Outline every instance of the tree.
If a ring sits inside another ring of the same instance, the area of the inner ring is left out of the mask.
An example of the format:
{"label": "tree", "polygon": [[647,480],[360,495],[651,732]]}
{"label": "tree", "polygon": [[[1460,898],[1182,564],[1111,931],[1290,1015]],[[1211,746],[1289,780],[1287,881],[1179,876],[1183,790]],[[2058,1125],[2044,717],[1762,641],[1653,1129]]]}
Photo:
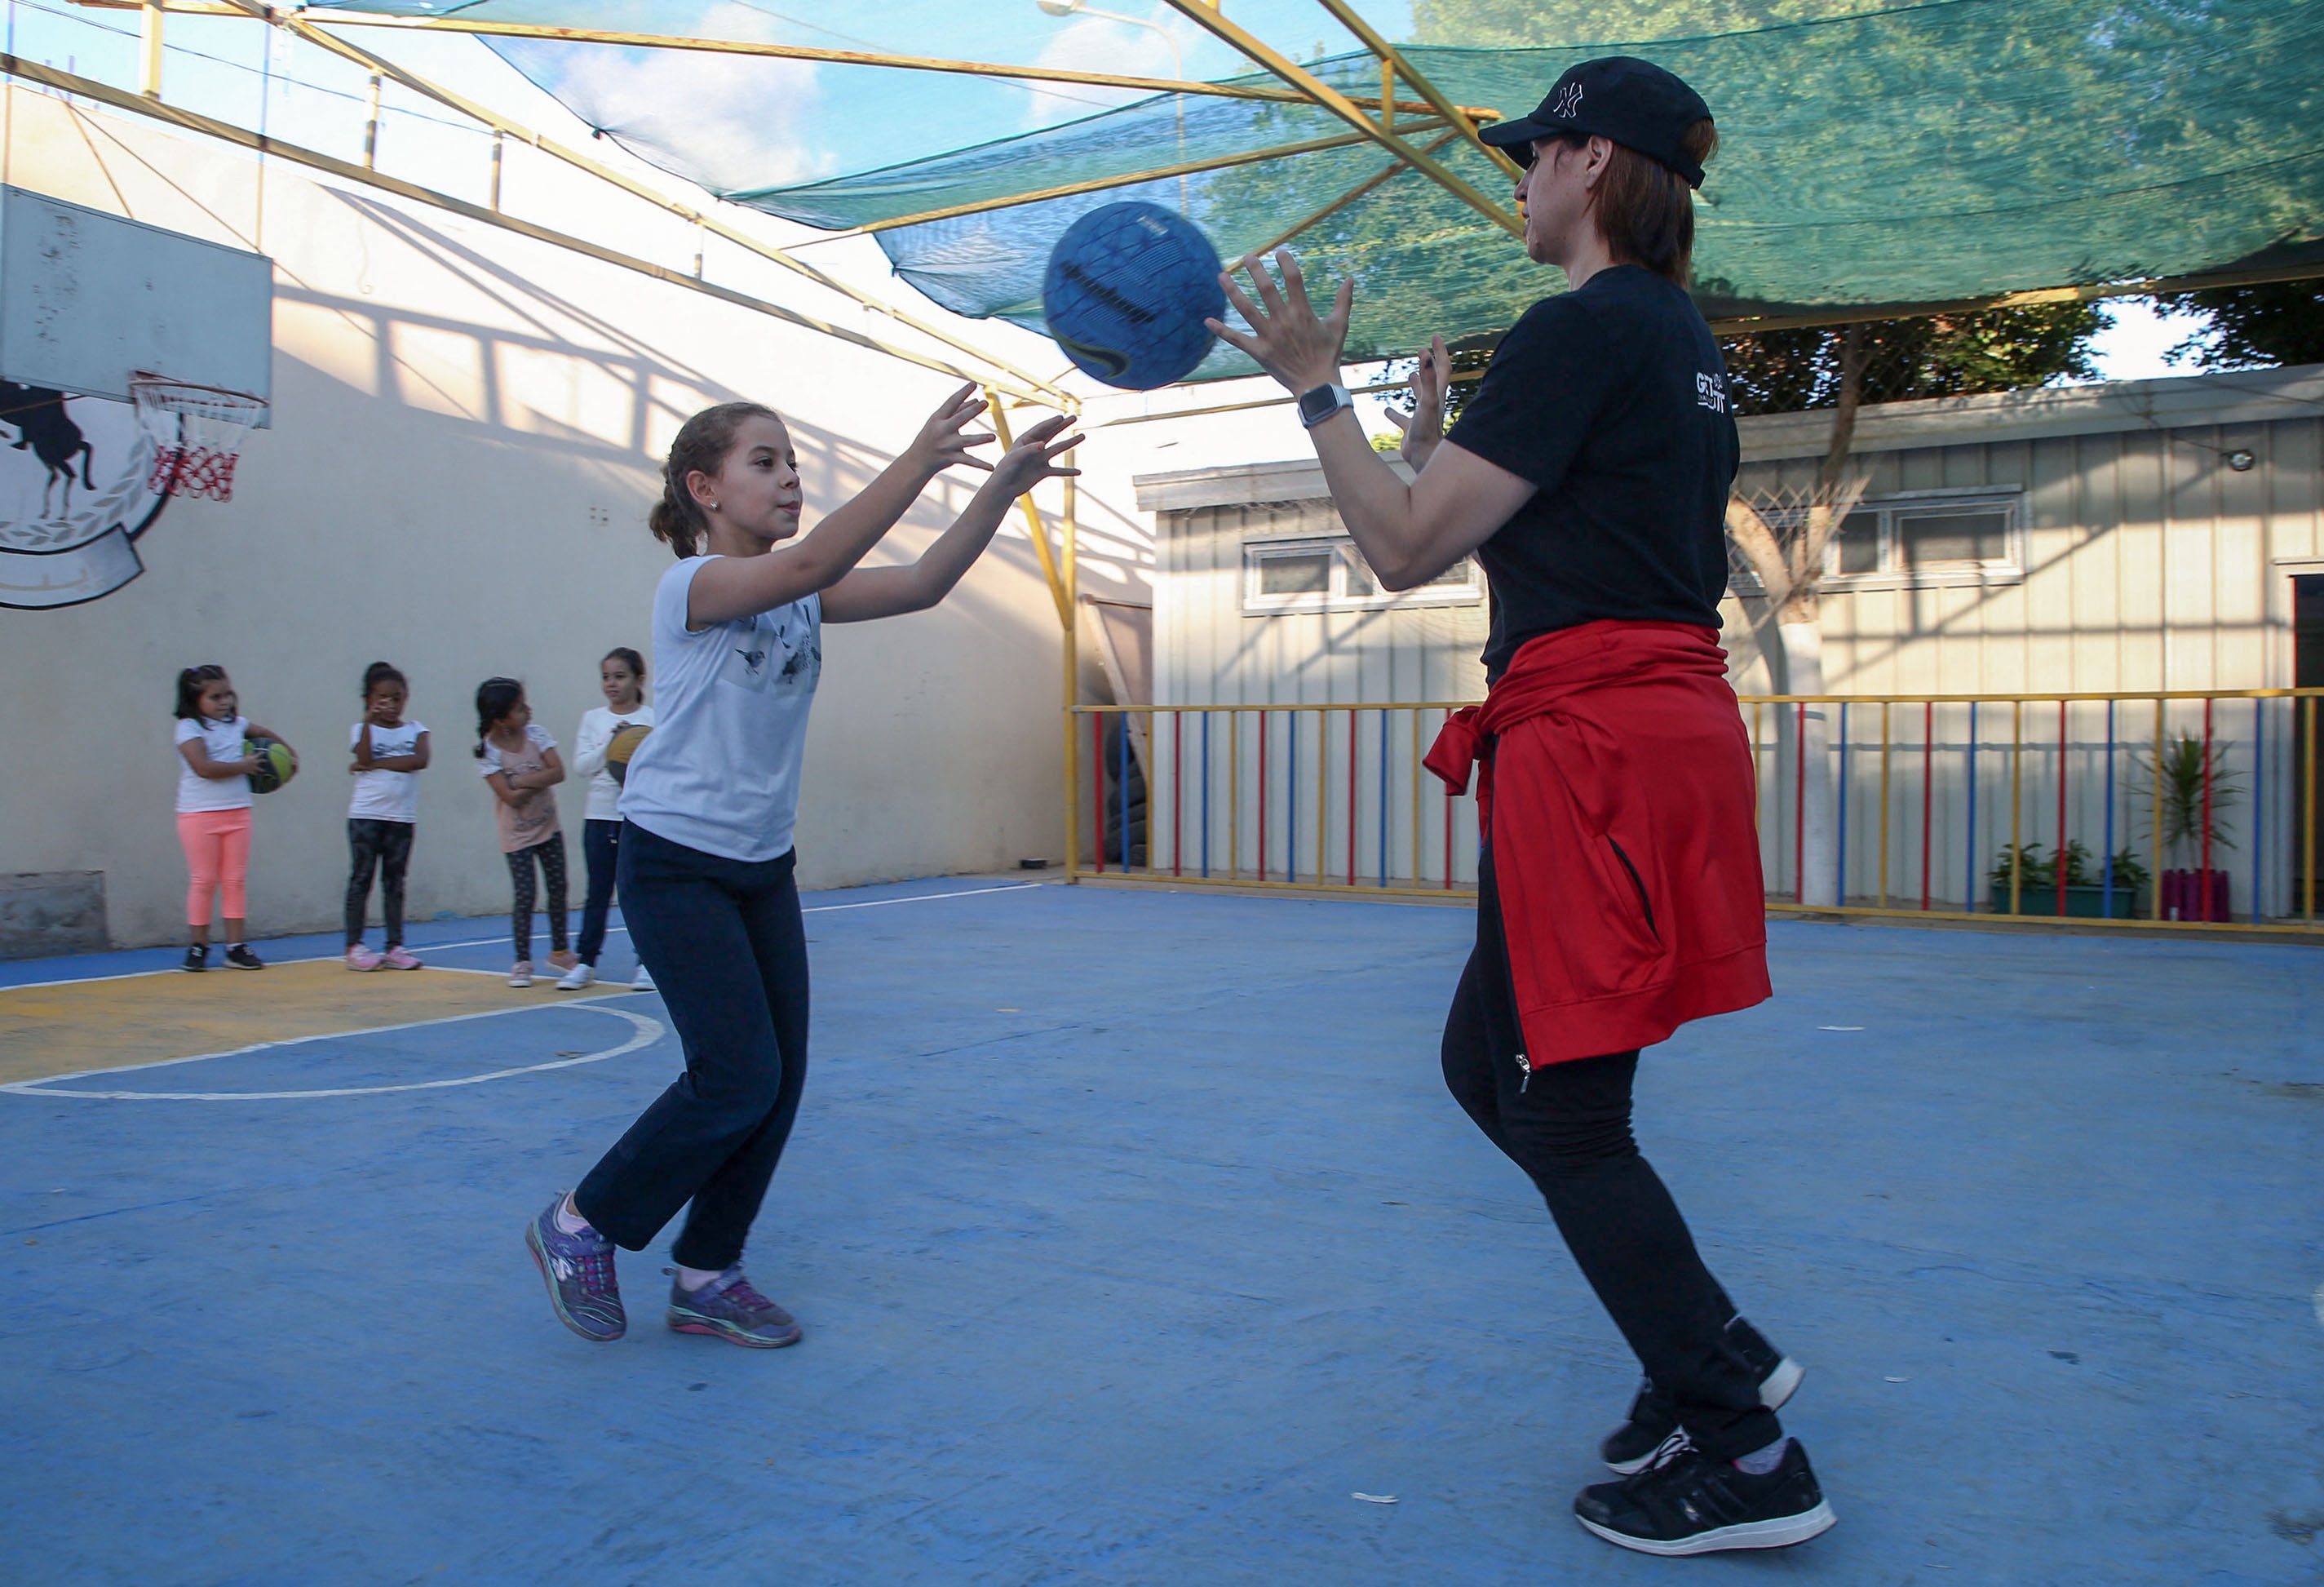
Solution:
{"label": "tree", "polygon": [[2162,312],[2200,312],[2209,317],[2209,326],[2171,348],[2166,355],[2172,364],[2190,363],[2199,372],[2324,363],[2324,286],[2312,280],[2158,294],[2152,300]]}

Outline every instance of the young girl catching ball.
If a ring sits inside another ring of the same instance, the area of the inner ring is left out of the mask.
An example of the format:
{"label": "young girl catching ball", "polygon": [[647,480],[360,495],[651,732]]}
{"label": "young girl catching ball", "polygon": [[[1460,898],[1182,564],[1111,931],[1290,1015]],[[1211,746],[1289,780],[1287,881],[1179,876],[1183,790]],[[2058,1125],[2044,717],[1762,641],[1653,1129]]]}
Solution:
{"label": "young girl catching ball", "polygon": [[[652,626],[659,720],[632,759],[620,804],[619,890],[634,946],[653,975],[683,1043],[687,1068],[570,1195],[559,1195],[528,1225],[527,1239],[559,1320],[586,1340],[613,1341],[627,1326],[613,1269],[614,1245],[639,1251],[690,1201],[674,1253],[668,1325],[760,1349],[791,1344],[799,1326],[742,1276],[742,1251],[798,1110],[807,1057],[809,984],[792,839],[807,724],[821,667],[820,625],[918,611],[941,602],[984,549],[1014,499],[1043,479],[1068,475],[1053,459],[1075,443],[1062,416],[1032,427],[996,466],[967,455],[992,436],[962,432],[983,407],[968,385],[947,399],[890,468],[798,540],[803,489],[790,436],[779,415],[753,402],[729,402],[694,415],[673,441],[650,528],[680,559],[659,582]],[[991,470],[957,521],[911,565],[859,569],[857,564],[940,473],[958,464]]]}
{"label": "young girl catching ball", "polygon": [[[586,885],[576,964],[558,984],[558,990],[580,990],[594,983],[595,965],[606,934],[608,909],[613,896],[621,822],[617,803],[622,785],[608,763],[608,752],[618,731],[628,726],[651,727],[654,709],[641,699],[646,665],[637,650],[622,646],[608,652],[600,662],[600,686],[608,704],[586,712],[576,734],[574,770],[588,782],[583,842]],[[651,977],[641,963],[631,986],[637,991],[655,990]]]}
{"label": "young girl catching ball", "polygon": [[244,971],[264,968],[246,940],[246,881],[251,836],[253,793],[248,774],[261,763],[244,740],[281,737],[239,715],[237,695],[224,668],[212,664],[181,669],[177,681],[175,743],[181,762],[176,807],[179,832],[190,871],[188,906],[190,941],[180,967],[187,972],[205,972],[208,967],[208,926],[214,892],[222,893],[226,964]]}
{"label": "young girl catching ball", "polygon": [[[424,725],[402,716],[410,688],[402,673],[383,660],[368,667],[363,679],[364,718],[351,728],[353,791],[347,824],[352,865],[345,900],[346,964],[350,971],[420,970],[423,964],[403,946],[404,882],[414,834],[418,796],[417,774],[429,764],[429,735]],[[374,954],[363,942],[374,871],[379,873],[384,929],[383,950]]]}
{"label": "young girl catching ball", "polygon": [[480,773],[495,796],[500,842],[512,881],[512,930],[515,958],[507,983],[517,988],[531,986],[530,931],[535,898],[534,867],[537,863],[548,890],[548,920],[552,946],[550,963],[564,971],[577,962],[567,947],[567,898],[565,847],[555,798],[549,790],[565,780],[565,770],[552,738],[533,723],[521,682],[495,677],[480,685],[476,696],[479,740],[474,751]]}

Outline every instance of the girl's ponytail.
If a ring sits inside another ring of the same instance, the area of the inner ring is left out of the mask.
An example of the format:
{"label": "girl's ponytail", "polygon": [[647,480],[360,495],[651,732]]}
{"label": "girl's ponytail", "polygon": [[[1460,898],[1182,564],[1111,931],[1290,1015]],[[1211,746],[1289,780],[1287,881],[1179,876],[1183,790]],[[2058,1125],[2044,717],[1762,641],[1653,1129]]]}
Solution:
{"label": "girl's ponytail", "polygon": [[177,690],[174,715],[180,719],[195,719],[200,717],[199,697],[207,683],[226,678],[227,674],[222,666],[214,663],[182,669],[177,678]]}
{"label": "girl's ponytail", "polygon": [[680,559],[700,555],[708,523],[686,483],[694,471],[715,476],[733,446],[735,432],[744,420],[754,417],[780,420],[770,409],[754,402],[734,401],[706,409],[691,417],[674,438],[663,468],[664,493],[650,512],[649,527],[655,538],[669,544]]}
{"label": "girl's ponytail", "polygon": [[474,748],[474,757],[482,760],[486,747],[484,741],[494,725],[510,713],[523,696],[523,686],[519,680],[495,676],[478,686],[475,701],[478,722],[478,740]]}

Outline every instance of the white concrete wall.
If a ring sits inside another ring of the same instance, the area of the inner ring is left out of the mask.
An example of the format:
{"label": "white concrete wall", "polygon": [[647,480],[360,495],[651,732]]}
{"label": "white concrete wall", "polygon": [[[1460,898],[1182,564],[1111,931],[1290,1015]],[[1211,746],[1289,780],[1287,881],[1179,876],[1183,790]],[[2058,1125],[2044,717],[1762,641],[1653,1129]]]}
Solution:
{"label": "white concrete wall", "polygon": [[[109,597],[66,611],[0,613],[0,719],[15,753],[0,790],[0,872],[103,871],[117,943],[174,940],[182,930],[183,863],[173,833],[170,697],[178,668],[213,660],[230,669],[250,715],[288,735],[304,757],[300,780],[258,803],[250,918],[260,935],[335,923],[345,878],[346,741],[364,664],[385,658],[412,677],[412,714],[434,729],[435,766],[425,775],[409,904],[414,918],[503,910],[508,894],[486,794],[473,773],[474,687],[495,672],[526,678],[540,720],[563,742],[597,697],[595,661],[612,645],[649,646],[648,601],[669,555],[642,527],[663,448],[685,416],[709,402],[750,396],[784,411],[798,440],[812,514],[844,499],[901,447],[951,384],[944,376],[438,211],[313,182],[278,162],[263,177],[248,156],[122,115],[77,117],[55,97],[15,92],[6,180],[39,192],[272,254],[277,260],[273,428],[250,439],[231,504],[173,502],[140,544],[146,573]],[[1060,852],[1057,622],[1021,525],[1013,519],[992,551],[937,612],[829,632],[798,834],[802,880],[812,886],[983,869]],[[935,488],[873,559],[911,554],[946,522],[974,481]],[[575,216],[616,199],[576,179],[531,179]],[[1134,524],[1126,485],[1113,500],[1096,479],[1083,493],[1085,516]],[[560,789],[568,843],[578,844],[582,789]],[[1088,586],[1118,590],[1130,569],[1097,567]]]}

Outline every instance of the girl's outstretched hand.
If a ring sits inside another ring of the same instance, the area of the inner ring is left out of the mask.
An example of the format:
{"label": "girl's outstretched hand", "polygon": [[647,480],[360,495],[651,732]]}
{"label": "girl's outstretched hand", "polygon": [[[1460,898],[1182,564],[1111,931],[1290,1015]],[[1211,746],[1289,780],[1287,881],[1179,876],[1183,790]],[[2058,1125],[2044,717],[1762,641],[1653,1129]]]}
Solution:
{"label": "girl's outstretched hand", "polygon": [[1288,248],[1280,248],[1273,256],[1283,279],[1279,290],[1259,254],[1247,255],[1239,264],[1254,281],[1265,307],[1264,311],[1242,291],[1231,270],[1220,276],[1227,297],[1251,328],[1250,333],[1238,332],[1216,318],[1204,321],[1213,333],[1245,353],[1294,394],[1338,382],[1352,296],[1352,282],[1344,279],[1338,283],[1330,315],[1319,318],[1311,305],[1299,265]]}
{"label": "girl's outstretched hand", "polygon": [[1068,429],[1074,421],[1070,415],[1057,415],[1028,428],[994,468],[994,476],[988,485],[1012,497],[1022,494],[1042,480],[1078,475],[1078,468],[1055,466],[1055,458],[1081,443],[1082,438],[1075,434],[1063,434],[1063,438],[1052,440]]}
{"label": "girl's outstretched hand", "polygon": [[977,387],[972,382],[953,393],[927,420],[910,447],[932,475],[960,464],[990,471],[994,466],[969,454],[969,448],[991,442],[997,436],[989,432],[963,433],[964,426],[986,409],[985,400],[976,395]]}

